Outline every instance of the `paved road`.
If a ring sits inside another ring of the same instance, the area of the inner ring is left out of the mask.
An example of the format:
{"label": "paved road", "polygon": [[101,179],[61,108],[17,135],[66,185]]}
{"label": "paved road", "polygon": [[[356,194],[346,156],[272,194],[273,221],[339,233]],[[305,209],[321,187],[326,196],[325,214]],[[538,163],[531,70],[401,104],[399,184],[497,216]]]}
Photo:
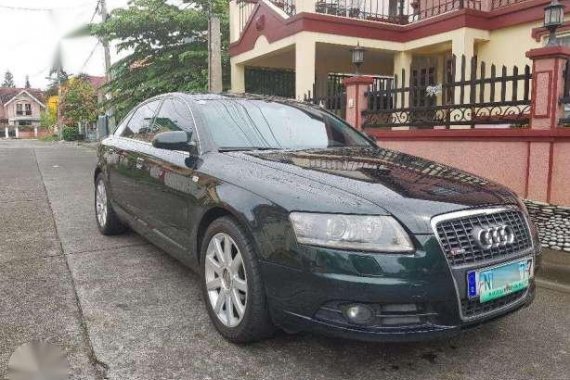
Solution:
{"label": "paved road", "polygon": [[87,147],[58,143],[22,142],[0,142],[0,379],[10,355],[20,344],[39,339],[62,345],[68,352],[75,379],[293,379],[536,379],[570,379],[570,295],[540,288],[533,306],[505,319],[450,339],[418,344],[378,344],[354,342],[308,335],[288,336],[283,334],[271,340],[246,347],[229,344],[219,337],[209,322],[199,293],[197,276],[134,234],[111,238],[101,236],[97,231],[92,210],[92,171],[95,160],[95,152]]}

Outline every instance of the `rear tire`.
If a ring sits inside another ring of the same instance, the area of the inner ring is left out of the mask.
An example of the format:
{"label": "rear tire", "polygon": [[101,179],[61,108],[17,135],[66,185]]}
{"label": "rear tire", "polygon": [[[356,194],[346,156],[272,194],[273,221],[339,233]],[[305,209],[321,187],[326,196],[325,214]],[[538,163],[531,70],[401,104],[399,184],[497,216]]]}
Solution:
{"label": "rear tire", "polygon": [[234,343],[251,343],[272,336],[275,331],[268,310],[259,264],[251,241],[247,236],[242,227],[229,217],[222,217],[211,223],[207,230],[201,247],[202,289],[207,310],[212,322],[220,334],[227,340]]}
{"label": "rear tire", "polygon": [[95,214],[98,227],[100,232],[104,235],[116,235],[124,233],[128,228],[124,225],[118,217],[112,207],[108,195],[107,186],[102,174],[99,174],[96,179],[95,184]]}

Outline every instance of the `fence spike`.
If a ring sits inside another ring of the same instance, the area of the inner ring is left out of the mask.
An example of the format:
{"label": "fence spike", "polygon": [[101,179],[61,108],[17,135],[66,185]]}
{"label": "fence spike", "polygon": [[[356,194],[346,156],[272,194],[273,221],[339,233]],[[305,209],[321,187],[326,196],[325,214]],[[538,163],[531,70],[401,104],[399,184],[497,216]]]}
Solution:
{"label": "fence spike", "polygon": [[[532,77],[531,72],[531,71],[529,64],[525,65],[525,71],[524,78],[525,76],[524,85],[524,92],[523,97],[525,101],[529,101],[530,86],[530,82]],[[565,74],[565,78],[567,78],[567,74]]]}
{"label": "fence spike", "polygon": [[486,71],[485,62],[481,60],[480,69],[480,78],[479,95],[479,99],[480,103],[484,103],[485,99],[484,91],[485,89],[485,81]]}
{"label": "fence spike", "polygon": [[495,100],[495,96],[496,76],[496,67],[493,63],[491,66],[491,70],[490,89],[490,102],[494,102]]}
{"label": "fence spike", "polygon": [[519,80],[518,71],[518,67],[514,65],[513,70],[512,89],[512,101],[516,101],[518,98],[518,84]]}

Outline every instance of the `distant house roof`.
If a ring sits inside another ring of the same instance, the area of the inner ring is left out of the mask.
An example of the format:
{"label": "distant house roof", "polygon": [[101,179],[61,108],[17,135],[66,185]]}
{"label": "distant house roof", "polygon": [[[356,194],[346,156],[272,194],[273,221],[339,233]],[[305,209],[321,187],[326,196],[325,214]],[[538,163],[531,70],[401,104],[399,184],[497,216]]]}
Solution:
{"label": "distant house roof", "polygon": [[44,95],[42,90],[38,89],[28,88],[30,89],[22,88],[18,88],[0,87],[0,104],[5,104],[11,101],[14,97],[18,96],[21,92],[27,92],[31,96],[42,104],[43,104],[44,100]]}
{"label": "distant house roof", "polygon": [[97,90],[101,88],[106,82],[106,78],[103,76],[93,76],[87,75],[86,74],[85,79],[90,82],[93,87]]}

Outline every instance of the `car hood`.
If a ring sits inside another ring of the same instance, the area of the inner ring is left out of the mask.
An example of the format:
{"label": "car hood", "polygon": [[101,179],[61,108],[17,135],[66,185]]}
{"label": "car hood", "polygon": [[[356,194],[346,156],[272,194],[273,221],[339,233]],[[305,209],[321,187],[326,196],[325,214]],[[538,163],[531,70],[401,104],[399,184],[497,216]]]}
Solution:
{"label": "car hood", "polygon": [[234,162],[226,164],[226,171],[240,160],[239,166],[246,165],[247,170],[240,169],[239,183],[250,189],[248,183],[254,177],[258,184],[252,184],[261,195],[289,210],[323,212],[378,214],[393,215],[415,233],[432,233],[430,222],[433,216],[462,209],[494,205],[517,204],[517,197],[513,192],[501,185],[455,168],[403,153],[381,148],[355,148],[312,149],[299,151],[235,152],[223,154]]}

